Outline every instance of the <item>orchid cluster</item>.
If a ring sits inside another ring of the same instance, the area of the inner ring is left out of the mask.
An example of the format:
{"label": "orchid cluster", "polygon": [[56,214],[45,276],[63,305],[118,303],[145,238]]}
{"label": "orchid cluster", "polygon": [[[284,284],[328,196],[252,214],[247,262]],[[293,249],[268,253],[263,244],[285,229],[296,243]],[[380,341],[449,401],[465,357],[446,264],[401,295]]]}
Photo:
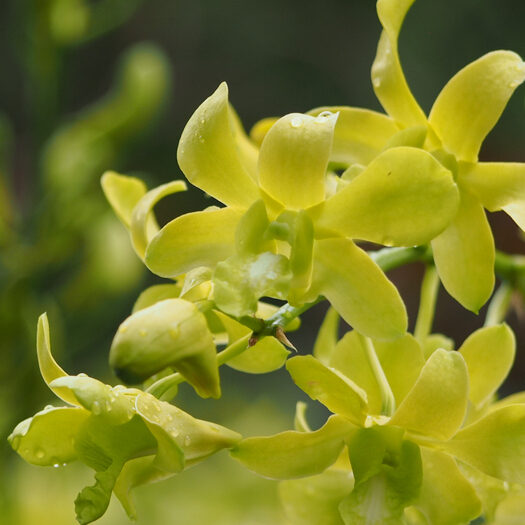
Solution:
{"label": "orchid cluster", "polygon": [[[39,319],[37,347],[40,370],[50,389],[69,406],[47,408],[17,426],[9,438],[12,446],[27,462],[42,466],[79,460],[95,471],[95,485],[83,489],[75,502],[78,522],[86,525],[103,515],[114,492],[131,518],[136,514],[129,492],[135,486],[169,477],[222,449],[253,472],[277,480],[286,520],[296,525],[462,525],[478,518],[496,525],[511,523],[508,507],[525,516],[525,505],[515,505],[525,490],[525,392],[499,399],[497,393],[515,361],[515,337],[504,321],[512,290],[522,291],[524,266],[519,258],[497,253],[485,211],[503,210],[525,230],[525,164],[478,162],[479,149],[517,86],[525,80],[525,63],[510,51],[490,52],[459,71],[443,88],[427,117],[410,91],[400,64],[397,43],[402,21],[414,0],[377,0],[377,11],[383,28],[372,70],[372,86],[386,113],[351,107],[324,107],[260,121],[247,136],[229,100],[224,82],[194,113],[183,131],[176,156],[188,181],[218,201],[207,209],[181,215],[159,228],[153,209],[164,196],[187,190],[180,179],[148,191],[140,179],[106,171],[101,186],[114,211],[129,232],[133,248],[151,272],[170,281],[145,289],[114,337],[109,356],[110,366],[125,384],[112,387],[84,375],[68,376],[52,358],[46,315]],[[242,438],[237,432],[207,421],[198,420],[169,403],[181,382],[188,382],[202,398],[221,396],[219,368],[224,364],[249,374],[263,374],[285,366],[295,384],[332,413],[320,429],[311,430],[302,401],[296,406],[295,429],[271,436]],[[431,333],[436,297],[440,281],[452,297],[476,314],[494,293],[495,271],[503,282],[490,303],[485,325],[469,336],[458,349],[447,336]],[[407,313],[399,292],[384,271],[418,260],[426,265],[414,335],[407,332]],[[310,355],[289,356],[294,348],[286,333],[299,328],[299,315],[322,300],[331,304]],[[341,318],[352,328],[340,339]],[[366,252],[371,242],[382,247]]]}

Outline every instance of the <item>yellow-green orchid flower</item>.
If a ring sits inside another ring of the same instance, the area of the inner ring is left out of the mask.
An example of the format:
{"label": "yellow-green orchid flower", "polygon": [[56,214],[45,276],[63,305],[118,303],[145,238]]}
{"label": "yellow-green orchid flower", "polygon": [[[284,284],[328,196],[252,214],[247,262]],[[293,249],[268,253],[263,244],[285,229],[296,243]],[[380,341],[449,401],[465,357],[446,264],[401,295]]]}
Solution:
{"label": "yellow-green orchid flower", "polygon": [[[291,497],[280,491],[292,523],[311,524],[320,523],[321,515],[308,502],[300,501],[309,485],[322,486],[320,509],[333,519],[330,523],[381,525],[406,523],[407,516],[418,516],[422,520],[408,522],[438,525],[456,525],[476,518],[482,511],[480,485],[472,482],[472,472],[509,483],[524,484],[525,478],[524,455],[520,452],[525,445],[525,405],[517,401],[502,402],[472,420],[466,418],[468,411],[481,407],[491,399],[509,372],[515,353],[514,335],[505,324],[480,329],[471,335],[457,351],[435,349],[426,360],[418,342],[409,334],[392,342],[371,341],[352,331],[324,354],[325,365],[313,356],[299,356],[288,360],[287,367],[296,384],[309,395],[335,413],[321,429],[314,431],[304,428],[267,437],[245,439],[232,449],[232,455],[252,470],[277,479],[308,478],[285,483],[286,491],[292,489]],[[326,472],[344,450],[346,444],[354,480],[349,479],[342,461]],[[394,403],[386,407],[381,383],[388,385]],[[311,514],[303,512],[305,504]],[[378,369],[384,378],[379,380]]]}
{"label": "yellow-green orchid flower", "polygon": [[[371,259],[349,239],[353,238],[393,245],[414,245],[430,241],[448,225],[457,208],[458,192],[450,172],[431,155],[421,149],[405,146],[390,148],[371,162],[361,175],[332,197],[329,193],[326,169],[331,153],[334,127],[339,115],[327,111],[315,117],[301,114],[287,115],[275,123],[266,134],[259,151],[246,137],[228,101],[227,86],[223,84],[194,113],[183,132],[178,149],[178,161],[188,180],[227,206],[181,215],[156,232],[149,219],[154,202],[169,192],[183,190],[183,182],[176,181],[136,198],[142,190],[137,181],[126,181],[123,185],[134,185],[139,190],[132,200],[129,194],[113,204],[120,214],[127,217],[136,249],[153,272],[163,277],[174,277],[200,266],[214,268],[214,297],[221,310],[237,317],[253,314],[259,296],[269,295],[298,304],[314,300],[321,294],[329,299],[348,322],[366,334],[381,338],[397,337],[406,331],[406,314],[398,293]],[[106,189],[115,182],[122,183],[114,174],[102,181]]]}
{"label": "yellow-green orchid flower", "polygon": [[39,320],[37,340],[38,357],[42,376],[52,391],[70,406],[47,408],[19,424],[9,437],[10,444],[28,463],[44,466],[58,466],[78,460],[95,470],[95,485],[82,489],[75,502],[77,520],[84,525],[99,518],[107,508],[113,491],[131,517],[136,514],[129,493],[134,486],[170,477],[221,449],[233,446],[241,437],[236,433],[216,424],[196,419],[172,405],[161,401],[142,391],[121,386],[111,387],[83,374],[72,376],[66,374],[55,361],[51,353],[47,318],[44,314]]}

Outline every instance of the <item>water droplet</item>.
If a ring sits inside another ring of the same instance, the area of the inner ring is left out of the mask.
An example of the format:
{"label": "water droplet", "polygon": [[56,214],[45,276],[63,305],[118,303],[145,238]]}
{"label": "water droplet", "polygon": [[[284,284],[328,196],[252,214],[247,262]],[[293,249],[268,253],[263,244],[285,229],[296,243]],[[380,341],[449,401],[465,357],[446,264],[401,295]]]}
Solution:
{"label": "water droplet", "polygon": [[37,448],[34,453],[37,459],[43,459],[45,456],[45,452],[43,449],[39,448]]}
{"label": "water droplet", "polygon": [[99,415],[101,412],[101,407],[99,402],[98,401],[94,401],[92,405],[91,410],[94,415]]}
{"label": "water droplet", "polygon": [[178,437],[179,433],[178,431],[172,431],[171,434],[172,437],[174,438]]}
{"label": "water droplet", "polygon": [[291,126],[295,128],[298,128],[302,126],[303,125],[303,121],[301,117],[293,117],[290,122]]}
{"label": "water droplet", "polygon": [[317,119],[326,119],[333,116],[333,113],[329,111],[322,111],[317,117]]}
{"label": "water droplet", "polygon": [[128,327],[124,325],[121,325],[118,330],[119,333],[125,333],[127,331]]}
{"label": "water droplet", "polygon": [[139,335],[143,337],[145,337],[147,335],[147,331],[145,329],[141,329],[139,332]]}
{"label": "water droplet", "polygon": [[200,124],[203,125],[204,125],[206,121],[204,120],[206,119],[202,118],[200,120]]}
{"label": "water droplet", "polygon": [[189,446],[191,443],[191,437],[188,435],[187,435],[184,440],[184,444],[185,446]]}
{"label": "water droplet", "polygon": [[55,468],[59,468],[60,466],[60,464],[58,463],[54,463],[53,466]]}
{"label": "water droplet", "polygon": [[45,406],[44,409],[45,411],[50,410],[56,408],[52,405],[49,404]]}
{"label": "water droplet", "polygon": [[79,372],[78,377],[87,377],[87,374],[83,373],[80,373]]}
{"label": "water droplet", "polygon": [[518,81],[513,81],[508,84],[508,86],[509,88],[514,89],[521,83]]}
{"label": "water droplet", "polygon": [[68,464],[69,463],[66,462],[62,463],[62,467],[66,467]]}
{"label": "water droplet", "polygon": [[156,404],[154,405],[157,412],[161,412],[161,409],[160,404]]}
{"label": "water droplet", "polygon": [[381,80],[378,78],[374,78],[373,81],[373,85],[375,88],[379,88],[381,85]]}
{"label": "water droplet", "polygon": [[177,328],[174,328],[170,329],[170,335],[173,339],[177,339],[179,335],[179,330]]}
{"label": "water droplet", "polygon": [[108,400],[106,400],[105,403],[105,407],[107,412],[110,412],[112,409],[111,402]]}
{"label": "water droplet", "polygon": [[200,143],[204,143],[205,141],[204,137],[201,135],[199,135],[199,141]]}

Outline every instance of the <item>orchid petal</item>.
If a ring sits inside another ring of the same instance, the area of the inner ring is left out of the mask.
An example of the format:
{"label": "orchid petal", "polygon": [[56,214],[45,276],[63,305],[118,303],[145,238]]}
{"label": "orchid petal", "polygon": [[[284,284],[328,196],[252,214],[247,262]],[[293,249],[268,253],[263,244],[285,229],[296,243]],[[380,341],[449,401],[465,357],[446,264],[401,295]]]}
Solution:
{"label": "orchid petal", "polygon": [[164,277],[174,277],[199,266],[212,266],[234,254],[235,246],[235,231],[242,212],[229,208],[222,208],[185,214],[173,220],[164,226],[148,245],[145,256],[145,262],[152,272]]}
{"label": "orchid petal", "polygon": [[374,159],[363,172],[321,206],[311,211],[318,235],[332,236],[338,234],[353,238],[366,240],[386,245],[409,246],[426,243],[444,230],[457,212],[458,200],[458,191],[450,172],[446,169],[429,153],[420,149],[409,147],[395,147],[387,150]]}
{"label": "orchid petal", "polygon": [[495,249],[491,230],[483,209],[470,194],[465,191],[461,191],[461,200],[458,213],[447,229],[432,241],[434,260],[441,280],[448,293],[464,306],[476,313],[491,295],[494,285],[494,271]]}
{"label": "orchid petal", "polygon": [[333,133],[338,114],[330,114],[314,117],[297,113],[284,116],[272,126],[266,135],[260,149],[258,171],[261,188],[273,198],[290,209],[304,209],[323,201],[325,197],[325,184],[326,170],[332,146]]}
{"label": "orchid petal", "polygon": [[246,164],[246,159],[241,151],[243,141],[239,142],[238,135],[238,125],[230,109],[228,98],[228,89],[226,83],[222,83],[214,93],[199,106],[184,128],[177,152],[178,162],[188,181],[227,205],[237,207],[246,207],[259,197],[259,191]]}
{"label": "orchid petal", "polygon": [[482,56],[459,71],[445,86],[435,101],[429,116],[429,123],[441,140],[444,147],[460,160],[476,163],[481,145],[485,137],[498,121],[515,88],[525,80],[525,64],[517,54],[509,51],[495,51]]}

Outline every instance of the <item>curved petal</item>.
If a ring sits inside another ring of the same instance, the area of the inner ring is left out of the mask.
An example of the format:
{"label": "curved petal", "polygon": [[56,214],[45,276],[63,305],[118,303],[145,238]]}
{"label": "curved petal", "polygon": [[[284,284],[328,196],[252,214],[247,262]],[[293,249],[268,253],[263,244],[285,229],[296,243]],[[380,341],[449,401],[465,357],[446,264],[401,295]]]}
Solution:
{"label": "curved petal", "polygon": [[461,181],[479,200],[488,211],[497,211],[502,209],[511,216],[521,229],[525,231],[525,163],[505,163],[478,163],[470,165],[460,173]]}
{"label": "curved petal", "polygon": [[483,56],[468,65],[457,73],[445,86],[435,101],[429,116],[429,123],[441,140],[445,148],[455,155],[460,160],[475,162],[483,140],[499,119],[509,99],[517,86],[525,80],[525,65],[519,55],[509,51],[494,51]]}
{"label": "curved petal", "polygon": [[420,149],[409,147],[397,147],[387,150],[372,161],[365,170],[344,188],[320,206],[311,210],[318,236],[331,236],[335,232],[348,237],[366,240],[386,245],[410,246],[427,243],[446,228],[456,213],[458,202],[458,190],[450,172],[446,169],[430,154]]}
{"label": "curved petal", "polygon": [[[66,377],[67,373],[57,364],[52,355],[47,314],[45,313],[38,318],[37,333],[37,354],[40,371],[43,378],[48,386],[54,380],[61,377]],[[66,402],[73,405],[80,405],[74,394],[67,389],[50,386],[51,390],[60,398]]]}
{"label": "curved petal", "polygon": [[332,152],[329,161],[350,165],[355,163],[365,165],[372,161],[381,151],[385,145],[400,129],[388,115],[365,109],[341,106],[315,108],[307,113],[316,116],[325,111],[339,114],[334,131]]}
{"label": "curved petal", "polygon": [[441,525],[457,525],[461,523],[469,523],[481,513],[481,503],[473,487],[463,475],[452,457],[445,453],[421,446],[421,454],[423,465],[423,479],[420,494],[414,505],[423,512],[429,522]]}
{"label": "curved petal", "polygon": [[264,138],[268,132],[271,127],[278,121],[280,117],[268,117],[257,121],[250,131],[250,137],[259,147],[262,143]]}
{"label": "curved petal", "polygon": [[295,113],[283,117],[273,125],[266,135],[261,146],[258,164],[259,181],[261,188],[273,198],[290,209],[303,209],[319,203],[325,199],[325,186],[326,170],[332,146],[333,133],[338,115],[330,113],[322,114],[317,117]]}
{"label": "curved petal", "polygon": [[235,231],[242,212],[231,208],[223,208],[190,213],[181,216],[166,224],[151,241],[146,249],[145,260],[146,264],[153,273],[163,277],[174,277],[200,266],[214,267],[217,263],[233,255],[235,247]]}
{"label": "curved petal", "polygon": [[389,115],[404,125],[409,126],[421,124],[426,125],[426,116],[411,93],[402,70],[398,54],[398,37],[404,19],[414,0],[378,0],[377,5],[378,16],[384,29],[379,41],[376,56],[373,64],[371,73],[374,90],[377,97]]}
{"label": "curved petal", "polygon": [[328,366],[338,341],[339,333],[340,317],[338,313],[333,307],[329,307],[329,308],[320,327],[317,337],[314,344],[313,355],[324,364]]}
{"label": "curved petal", "polygon": [[448,439],[454,435],[462,423],[466,412],[468,397],[468,374],[465,361],[459,353],[438,349],[430,357],[423,367],[420,376],[391,419],[390,424],[399,426],[422,435],[444,440]]}
{"label": "curved petal", "polygon": [[313,300],[319,295],[324,295],[343,318],[347,322],[362,334],[376,339],[389,339],[397,337],[405,333],[407,324],[407,318],[404,304],[397,289],[366,253],[349,240],[339,238],[322,240],[314,242],[314,264],[312,286],[309,292],[309,299]]}
{"label": "curved petal", "polygon": [[469,399],[478,408],[492,397],[508,375],[514,360],[516,343],[513,331],[505,324],[481,328],[469,336],[458,350],[463,356],[466,362],[469,375]]}
{"label": "curved petal", "polygon": [[215,92],[199,106],[184,128],[177,151],[178,162],[187,179],[193,184],[227,205],[246,207],[259,197],[258,188],[245,164],[246,160],[240,150],[242,146],[238,138],[238,127],[231,112],[228,100],[228,89],[226,83],[222,83]]}
{"label": "curved petal", "polygon": [[158,231],[158,227],[156,227],[156,223],[151,221],[151,214],[154,207],[161,199],[168,195],[182,191],[186,191],[187,187],[185,182],[178,180],[160,186],[151,190],[140,199],[134,208],[132,213],[130,226],[133,245],[135,250],[140,257],[144,258],[145,251],[148,243]]}
{"label": "curved petal", "polygon": [[352,424],[343,418],[336,416],[331,416],[322,428],[316,431],[308,432],[287,431],[272,436],[247,438],[241,441],[231,452],[232,457],[238,460],[247,468],[263,476],[275,479],[290,479],[311,476],[322,472],[336,461],[344,445],[344,440],[355,428]]}
{"label": "curved petal", "polygon": [[8,438],[13,449],[27,462],[36,465],[44,466],[61,465],[77,459],[78,455],[74,445],[74,438],[81,427],[89,417],[90,413],[82,408],[74,407],[58,407],[40,411],[31,418],[19,423]]}
{"label": "curved petal", "polygon": [[453,439],[443,444],[444,449],[466,463],[493,477],[512,483],[525,484],[525,405],[518,404],[504,407],[494,411],[458,432]]}
{"label": "curved petal", "polygon": [[336,370],[326,366],[312,356],[298,356],[290,359],[286,362],[286,367],[294,382],[313,399],[322,403],[331,411],[347,418],[356,425],[363,426],[367,413],[367,394],[351,380]]}
{"label": "curved petal", "polygon": [[238,147],[238,152],[241,162],[253,180],[256,181],[257,177],[257,170],[258,148],[259,144],[257,144],[248,137],[237,113],[231,104],[229,106],[230,120],[235,137],[235,140]]}
{"label": "curved petal", "polygon": [[121,175],[113,171],[106,171],[101,178],[101,185],[104,193],[115,213],[123,224],[129,229],[131,225],[131,217],[134,208],[139,201],[147,192],[146,186],[143,181],[135,177]]}
{"label": "curved petal", "polygon": [[493,236],[482,206],[470,195],[465,191],[461,191],[461,200],[458,213],[446,230],[432,240],[432,247],[436,266],[441,280],[448,293],[465,307],[476,313],[491,295],[494,285],[494,272],[495,250]]}

